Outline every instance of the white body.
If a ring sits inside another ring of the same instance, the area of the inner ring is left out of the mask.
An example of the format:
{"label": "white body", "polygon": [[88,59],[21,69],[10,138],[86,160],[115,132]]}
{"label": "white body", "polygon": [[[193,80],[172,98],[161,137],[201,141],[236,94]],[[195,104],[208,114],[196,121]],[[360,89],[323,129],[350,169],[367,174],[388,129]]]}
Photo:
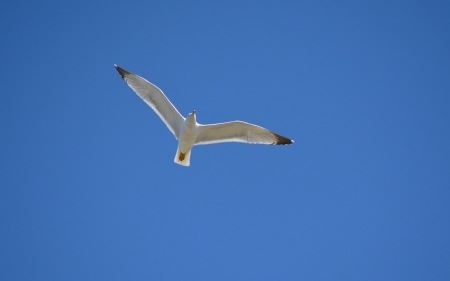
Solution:
{"label": "white body", "polygon": [[[195,111],[189,115],[180,126],[180,130],[178,140],[178,146],[174,161],[176,163],[185,166],[190,166],[190,156],[192,148],[195,144],[198,133],[199,124],[196,121],[195,115]],[[183,160],[180,159],[180,153],[185,155]]]}

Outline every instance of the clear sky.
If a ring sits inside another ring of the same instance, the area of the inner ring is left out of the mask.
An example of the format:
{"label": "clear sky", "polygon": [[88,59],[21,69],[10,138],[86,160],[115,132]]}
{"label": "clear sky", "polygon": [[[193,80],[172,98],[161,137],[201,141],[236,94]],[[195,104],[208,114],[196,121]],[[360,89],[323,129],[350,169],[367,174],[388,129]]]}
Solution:
{"label": "clear sky", "polygon": [[[450,280],[450,1],[38,1],[3,1],[0,5],[0,80],[1,84],[0,123],[0,280]],[[195,109],[200,124],[240,120],[258,124],[295,140],[292,146],[274,146],[233,143],[194,147],[189,169],[173,163],[178,142],[153,111],[123,82],[113,63],[142,76],[160,87],[184,116]]]}

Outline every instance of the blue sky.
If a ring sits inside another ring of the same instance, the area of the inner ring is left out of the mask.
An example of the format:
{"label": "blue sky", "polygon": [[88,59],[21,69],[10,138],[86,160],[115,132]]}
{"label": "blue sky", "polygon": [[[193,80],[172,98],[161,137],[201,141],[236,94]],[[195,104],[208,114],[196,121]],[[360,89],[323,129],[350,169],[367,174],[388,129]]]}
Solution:
{"label": "blue sky", "polygon": [[[0,280],[450,280],[450,5],[448,1],[289,1],[180,2],[166,1],[77,1],[69,4],[58,1],[5,1],[0,4],[0,75],[2,99],[0,106]],[[241,120],[257,124],[296,140],[292,146],[270,146],[233,143],[194,147],[189,169],[172,163],[178,142],[152,110],[122,81],[112,64],[118,64],[158,85],[184,116],[195,109],[199,124]]]}

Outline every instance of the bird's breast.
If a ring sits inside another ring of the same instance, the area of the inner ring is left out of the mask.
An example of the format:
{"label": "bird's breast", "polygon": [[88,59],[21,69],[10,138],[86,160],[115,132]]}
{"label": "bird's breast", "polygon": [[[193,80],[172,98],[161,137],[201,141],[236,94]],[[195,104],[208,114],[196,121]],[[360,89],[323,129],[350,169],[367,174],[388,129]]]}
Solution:
{"label": "bird's breast", "polygon": [[183,152],[191,149],[195,142],[195,141],[197,133],[195,123],[193,127],[190,123],[185,122],[182,127],[180,131],[179,140],[179,146]]}

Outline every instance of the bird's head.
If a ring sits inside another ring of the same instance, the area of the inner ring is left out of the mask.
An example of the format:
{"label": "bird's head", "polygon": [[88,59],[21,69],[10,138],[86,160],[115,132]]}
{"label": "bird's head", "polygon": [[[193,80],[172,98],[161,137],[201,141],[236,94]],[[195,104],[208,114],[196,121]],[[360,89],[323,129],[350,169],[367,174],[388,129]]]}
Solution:
{"label": "bird's head", "polygon": [[188,114],[187,118],[190,119],[188,118],[193,118],[195,121],[196,117],[195,110],[192,111],[192,112]]}

